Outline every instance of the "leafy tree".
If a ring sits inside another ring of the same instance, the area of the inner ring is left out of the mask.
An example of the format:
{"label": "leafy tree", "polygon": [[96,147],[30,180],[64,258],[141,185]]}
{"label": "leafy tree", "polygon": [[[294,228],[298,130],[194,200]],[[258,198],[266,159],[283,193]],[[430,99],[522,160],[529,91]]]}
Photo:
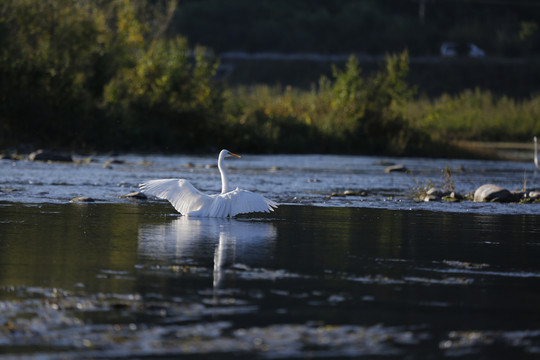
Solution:
{"label": "leafy tree", "polygon": [[120,122],[122,129],[116,141],[128,147],[134,147],[141,144],[156,148],[165,147],[160,150],[183,150],[208,147],[219,133],[219,116],[222,104],[222,92],[220,87],[211,80],[217,68],[217,62],[210,57],[205,48],[197,47],[192,53],[185,38],[178,37],[170,40],[163,39],[151,41],[146,49],[140,52],[134,66],[121,69],[115,77],[105,86],[104,107],[110,117]]}
{"label": "leafy tree", "polygon": [[14,145],[13,140],[53,145],[70,144],[78,141],[87,128],[88,116],[92,109],[96,77],[99,76],[98,60],[102,55],[107,36],[102,17],[88,15],[98,10],[88,2],[75,3],[67,0],[49,1],[20,0],[5,0],[0,7],[0,38],[4,45],[0,51],[0,118],[4,131],[1,139],[2,143]]}

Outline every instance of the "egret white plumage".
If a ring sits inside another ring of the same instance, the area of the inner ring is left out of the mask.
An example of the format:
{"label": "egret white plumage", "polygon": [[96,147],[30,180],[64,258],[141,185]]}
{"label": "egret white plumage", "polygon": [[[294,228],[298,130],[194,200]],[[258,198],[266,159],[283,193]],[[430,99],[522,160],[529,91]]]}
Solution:
{"label": "egret white plumage", "polygon": [[202,217],[232,217],[238,214],[256,212],[270,212],[277,208],[277,204],[259,194],[237,188],[231,191],[229,187],[228,181],[223,163],[224,159],[231,156],[242,157],[227,150],[222,150],[219,155],[218,160],[218,167],[221,174],[222,186],[222,190],[220,194],[207,195],[196,189],[188,180],[182,179],[169,179],[151,180],[140,185],[141,191],[146,194],[152,195],[169,201],[177,211],[183,215]]}

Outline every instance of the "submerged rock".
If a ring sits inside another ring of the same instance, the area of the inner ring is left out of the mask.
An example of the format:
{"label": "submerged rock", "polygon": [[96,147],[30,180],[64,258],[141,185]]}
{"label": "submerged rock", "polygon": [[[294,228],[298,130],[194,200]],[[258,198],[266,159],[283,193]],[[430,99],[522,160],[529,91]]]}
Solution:
{"label": "submerged rock", "polygon": [[11,192],[19,191],[19,189],[7,187],[3,187],[5,188],[0,188],[0,193],[13,193]]}
{"label": "submerged rock", "polygon": [[17,159],[10,154],[0,154],[0,160],[15,160]]}
{"label": "submerged rock", "polygon": [[449,193],[442,196],[442,200],[449,202],[455,202],[463,200],[464,198],[465,197],[460,194],[456,193],[453,191]]}
{"label": "submerged rock", "polygon": [[104,163],[103,168],[110,169],[112,169],[112,166],[110,165],[120,165],[125,164],[125,161],[117,159],[112,159],[108,160]]}
{"label": "submerged rock", "polygon": [[78,197],[70,200],[70,202],[95,202],[95,200],[93,198],[89,197]]}
{"label": "submerged rock", "polygon": [[95,161],[94,159],[90,157],[86,157],[86,158],[75,159],[73,160],[76,164],[80,165],[84,165],[89,164]]}
{"label": "submerged rock", "polygon": [[105,164],[107,165],[118,164],[125,164],[125,161],[123,160],[112,158],[114,159],[111,159],[107,160]]}
{"label": "submerged rock", "polygon": [[29,154],[28,159],[31,161],[42,161],[49,162],[47,161],[56,162],[73,162],[73,158],[69,155],[65,155],[40,149],[36,151]]}
{"label": "submerged rock", "polygon": [[486,184],[479,187],[474,193],[474,202],[511,202],[516,200],[516,196],[506,189],[496,185],[492,184]]}
{"label": "submerged rock", "polygon": [[540,202],[540,192],[538,191],[531,191],[529,192],[524,192],[520,193],[521,197],[520,195],[519,201],[523,203],[535,203]]}
{"label": "submerged rock", "polygon": [[388,166],[384,171],[385,173],[398,172],[406,172],[409,170],[402,164],[398,164],[396,165]]}
{"label": "submerged rock", "polygon": [[365,191],[358,191],[350,190],[346,190],[342,193],[346,196],[367,196],[367,192]]}
{"label": "submerged rock", "polygon": [[340,197],[355,196],[359,196],[364,197],[368,195],[367,192],[363,191],[346,190],[342,192],[335,192],[331,193],[330,197]]}
{"label": "submerged rock", "polygon": [[144,193],[137,191],[136,192],[132,192],[127,194],[118,196],[118,198],[132,198],[139,199],[143,200],[148,198],[147,197]]}

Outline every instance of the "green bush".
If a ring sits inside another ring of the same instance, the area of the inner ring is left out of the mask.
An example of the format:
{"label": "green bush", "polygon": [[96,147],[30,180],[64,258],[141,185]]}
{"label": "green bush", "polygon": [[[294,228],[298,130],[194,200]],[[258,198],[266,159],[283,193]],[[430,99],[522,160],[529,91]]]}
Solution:
{"label": "green bush", "polygon": [[324,80],[320,81],[320,92],[322,97],[330,97],[330,107],[328,113],[323,117],[324,121],[340,125],[337,130],[341,132],[340,136],[354,146],[351,150],[371,153],[388,152],[399,154],[403,152],[407,146],[409,134],[408,124],[404,116],[404,105],[413,99],[414,91],[407,84],[405,80],[409,70],[407,51],[399,55],[387,56],[384,68],[367,78],[362,77],[357,60],[352,56],[348,62],[344,71],[334,68],[334,83]]}

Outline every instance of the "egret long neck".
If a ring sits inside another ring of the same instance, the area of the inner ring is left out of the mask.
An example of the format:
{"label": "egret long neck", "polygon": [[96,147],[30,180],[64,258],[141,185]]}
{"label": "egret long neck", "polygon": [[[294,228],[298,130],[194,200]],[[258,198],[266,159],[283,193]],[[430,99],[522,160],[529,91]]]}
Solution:
{"label": "egret long neck", "polygon": [[226,172],[223,164],[224,156],[220,156],[218,160],[218,167],[220,171],[221,175],[222,187],[222,194],[229,192],[228,179],[227,181]]}

